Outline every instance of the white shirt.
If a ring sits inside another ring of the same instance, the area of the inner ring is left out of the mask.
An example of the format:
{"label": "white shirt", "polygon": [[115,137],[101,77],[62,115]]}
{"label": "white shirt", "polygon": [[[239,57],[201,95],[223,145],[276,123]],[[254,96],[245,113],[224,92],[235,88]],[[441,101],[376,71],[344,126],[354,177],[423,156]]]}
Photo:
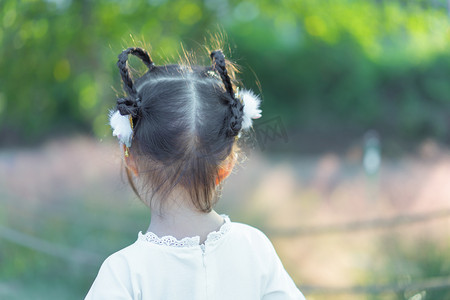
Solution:
{"label": "white shirt", "polygon": [[219,231],[211,232],[203,244],[199,243],[200,237],[190,237],[178,240],[170,236],[160,238],[150,232],[145,234],[139,233],[137,241],[133,244],[111,255],[104,261],[96,278],[85,299],[111,299],[163,299],[176,300],[181,299],[242,300],[262,299],[266,300],[305,299],[285,270],[270,241],[262,232],[251,226],[239,223],[231,222],[228,217],[224,216],[225,222],[221,227]]}

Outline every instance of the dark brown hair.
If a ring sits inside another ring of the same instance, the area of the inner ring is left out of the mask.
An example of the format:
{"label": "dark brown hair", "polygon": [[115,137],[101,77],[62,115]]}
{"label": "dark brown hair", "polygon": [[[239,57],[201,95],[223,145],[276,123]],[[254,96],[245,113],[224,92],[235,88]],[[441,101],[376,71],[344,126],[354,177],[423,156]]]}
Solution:
{"label": "dark brown hair", "polygon": [[[161,204],[171,193],[176,185],[186,191],[195,207],[204,212],[211,211],[216,201],[216,180],[220,167],[234,151],[237,137],[241,129],[243,113],[243,105],[235,96],[233,65],[225,57],[221,49],[210,52],[212,64],[208,66],[202,66],[186,64],[179,64],[156,66],[146,51],[140,48],[128,48],[119,55],[118,66],[127,97],[117,99],[117,108],[121,115],[131,115],[133,126],[132,145],[129,150],[136,165],[141,183],[139,190],[146,190],[144,198],[140,194],[127,167],[127,175],[133,189],[140,198],[152,201],[156,196]],[[148,69],[143,76],[133,81],[128,64],[129,53],[141,59]]]}

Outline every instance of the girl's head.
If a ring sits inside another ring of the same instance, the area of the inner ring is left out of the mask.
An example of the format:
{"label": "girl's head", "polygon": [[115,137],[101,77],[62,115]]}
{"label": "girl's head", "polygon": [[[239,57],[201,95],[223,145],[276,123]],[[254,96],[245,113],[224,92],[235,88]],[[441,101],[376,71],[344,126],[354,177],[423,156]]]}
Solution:
{"label": "girl's head", "polygon": [[[209,67],[183,64],[156,66],[146,51],[140,48],[129,48],[121,53],[117,64],[120,72],[127,97],[117,99],[117,110],[112,112],[109,117],[115,134],[124,145],[128,164],[126,171],[131,185],[140,198],[153,207],[155,203],[162,204],[166,198],[172,196],[173,191],[180,191],[191,200],[193,205],[202,212],[209,212],[217,199],[216,194],[217,185],[230,173],[236,157],[236,141],[241,131],[251,127],[251,119],[259,117],[261,112],[258,108],[260,100],[252,92],[243,90],[238,91],[234,84],[234,68],[225,58],[221,50],[210,52],[212,63]],[[133,81],[128,65],[128,54],[136,55],[147,66],[148,71],[141,77]],[[130,169],[134,172],[140,184],[136,189]],[[145,196],[139,194],[144,191]]]}

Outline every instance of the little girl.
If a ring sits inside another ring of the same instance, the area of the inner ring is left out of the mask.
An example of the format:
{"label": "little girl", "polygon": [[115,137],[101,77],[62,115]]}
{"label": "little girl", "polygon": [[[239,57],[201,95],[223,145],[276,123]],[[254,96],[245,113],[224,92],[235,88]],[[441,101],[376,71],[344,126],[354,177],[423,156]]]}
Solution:
{"label": "little girl", "polygon": [[[242,131],[251,128],[253,119],[261,116],[260,99],[250,91],[234,87],[233,67],[220,50],[210,52],[212,65],[207,67],[187,64],[156,66],[146,51],[140,48],[129,48],[119,55],[118,65],[127,97],[117,99],[117,109],[110,114],[110,124],[123,147],[127,174],[132,188],[151,209],[151,220],[147,233],[140,232],[135,243],[109,256],[103,264],[85,299],[212,299],[246,299],[305,299],[285,270],[270,241],[261,231],[250,226],[230,221],[229,216],[217,214],[213,209],[218,197],[218,187],[230,173],[237,159],[237,149],[236,142]],[[133,82],[127,62],[129,54],[135,55],[148,67],[148,71]]]}

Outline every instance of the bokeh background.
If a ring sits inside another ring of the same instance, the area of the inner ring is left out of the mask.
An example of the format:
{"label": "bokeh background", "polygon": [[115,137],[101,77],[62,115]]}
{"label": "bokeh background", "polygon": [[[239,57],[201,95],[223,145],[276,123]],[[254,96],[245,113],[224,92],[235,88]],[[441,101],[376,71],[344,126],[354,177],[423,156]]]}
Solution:
{"label": "bokeh background", "polygon": [[[122,176],[120,151],[108,128],[107,114],[121,89],[116,65],[117,55],[128,46],[147,46],[156,64],[175,62],[183,46],[209,58],[202,48],[205,38],[219,33],[227,38],[226,55],[242,66],[240,77],[246,86],[259,92],[263,99],[263,117],[255,123],[253,135],[247,141],[247,159],[227,181],[217,211],[231,215],[232,220],[248,223],[265,231],[273,242],[286,268],[308,299],[450,299],[450,52],[449,2],[442,0],[245,0],[128,0],[0,0],[0,299],[80,299],[86,294],[103,260],[110,254],[135,241],[138,230],[146,230],[149,223],[149,211],[132,193]],[[135,60],[130,61],[139,73],[141,65]]]}

